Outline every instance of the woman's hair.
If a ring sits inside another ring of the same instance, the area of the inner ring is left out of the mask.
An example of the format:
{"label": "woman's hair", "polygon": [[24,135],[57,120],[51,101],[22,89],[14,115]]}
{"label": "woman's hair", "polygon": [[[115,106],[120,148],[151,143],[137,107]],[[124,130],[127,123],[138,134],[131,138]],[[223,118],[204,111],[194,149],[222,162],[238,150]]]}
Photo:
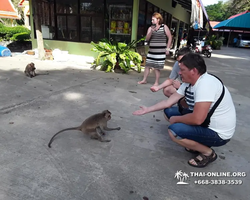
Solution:
{"label": "woman's hair", "polygon": [[156,17],[154,18],[159,19],[159,24],[162,24],[163,22],[163,18],[161,14],[157,12],[153,13],[152,17]]}

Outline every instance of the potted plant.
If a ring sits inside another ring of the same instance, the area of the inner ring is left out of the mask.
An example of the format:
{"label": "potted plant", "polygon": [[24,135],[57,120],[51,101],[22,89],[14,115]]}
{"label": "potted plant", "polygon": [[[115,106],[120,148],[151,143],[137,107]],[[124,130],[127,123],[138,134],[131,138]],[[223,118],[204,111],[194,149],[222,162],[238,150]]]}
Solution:
{"label": "potted plant", "polygon": [[135,51],[136,44],[146,39],[144,37],[139,40],[136,41],[134,40],[128,44],[120,42],[112,42],[106,39],[103,39],[97,43],[92,42],[90,43],[94,46],[91,50],[99,53],[93,64],[93,68],[95,68],[100,65],[102,65],[101,66],[100,70],[108,72],[112,72],[113,70],[120,69],[125,73],[127,73],[132,67],[137,66],[137,71],[141,73],[141,66],[142,58],[140,54],[136,52]]}
{"label": "potted plant", "polygon": [[211,38],[210,36],[206,42],[206,44],[212,45],[211,46],[212,48],[216,50],[222,49],[221,48],[221,47],[223,44],[224,37],[220,37],[218,40],[217,37],[214,35],[211,36]]}

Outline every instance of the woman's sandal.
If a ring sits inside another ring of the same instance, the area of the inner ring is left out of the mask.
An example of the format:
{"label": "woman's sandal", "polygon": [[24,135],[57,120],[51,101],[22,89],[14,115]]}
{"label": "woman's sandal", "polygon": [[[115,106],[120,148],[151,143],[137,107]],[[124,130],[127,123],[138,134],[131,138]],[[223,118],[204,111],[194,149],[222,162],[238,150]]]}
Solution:
{"label": "woman's sandal", "polygon": [[188,162],[189,165],[194,167],[201,168],[205,167],[206,166],[210,163],[216,160],[217,159],[217,155],[213,149],[212,148],[212,152],[210,156],[206,156],[202,154],[200,154],[196,157],[192,159],[194,160],[196,164],[194,164],[190,163],[190,159]]}
{"label": "woman's sandal", "polygon": [[186,151],[190,153],[197,154],[201,152],[196,151],[191,149],[185,148]]}

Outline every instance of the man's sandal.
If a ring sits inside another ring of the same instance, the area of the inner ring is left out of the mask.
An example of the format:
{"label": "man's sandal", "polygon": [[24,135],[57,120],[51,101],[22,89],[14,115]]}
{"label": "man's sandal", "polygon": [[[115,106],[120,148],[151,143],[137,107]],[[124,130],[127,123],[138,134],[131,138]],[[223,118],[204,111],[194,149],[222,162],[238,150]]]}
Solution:
{"label": "man's sandal", "polygon": [[190,153],[197,154],[201,152],[196,151],[191,149],[185,148],[186,151]]}
{"label": "man's sandal", "polygon": [[205,167],[206,166],[210,163],[216,160],[217,159],[217,155],[212,148],[212,152],[210,156],[206,156],[202,154],[199,154],[197,157],[193,158],[193,159],[194,160],[196,164],[193,164],[189,162],[192,160],[192,159],[190,160],[188,162],[189,165],[194,167],[201,168]]}

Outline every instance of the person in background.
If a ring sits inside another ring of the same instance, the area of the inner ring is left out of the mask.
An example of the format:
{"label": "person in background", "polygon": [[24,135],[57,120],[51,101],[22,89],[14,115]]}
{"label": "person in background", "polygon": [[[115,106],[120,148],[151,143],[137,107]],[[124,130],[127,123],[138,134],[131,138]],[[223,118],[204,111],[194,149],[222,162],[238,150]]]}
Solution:
{"label": "person in background", "polygon": [[236,36],[233,40],[233,47],[236,47],[238,39],[237,38]]}
{"label": "person in background", "polygon": [[153,86],[149,89],[153,92],[156,92],[162,89],[163,89],[163,93],[166,97],[170,97],[173,93],[175,93],[178,88],[180,87],[181,83],[181,78],[179,74],[180,69],[179,65],[179,61],[183,58],[182,57],[188,53],[191,53],[191,51],[189,47],[185,47],[181,49],[180,49],[177,54],[177,60],[174,64],[171,72],[168,79],[161,84],[157,86]]}
{"label": "person in background", "polygon": [[[147,78],[149,74],[150,70],[150,68],[153,68],[155,73],[155,81],[154,86],[159,85],[160,71],[160,69],[163,69],[165,63],[166,55],[169,55],[170,48],[172,37],[169,29],[168,26],[163,24],[163,19],[160,13],[155,12],[152,16],[152,26],[148,28],[147,34],[146,37],[146,41],[149,41],[149,51],[147,55],[144,73],[143,80],[138,82],[138,84],[146,84],[147,82]],[[166,46],[166,41],[168,37],[168,42]]]}

